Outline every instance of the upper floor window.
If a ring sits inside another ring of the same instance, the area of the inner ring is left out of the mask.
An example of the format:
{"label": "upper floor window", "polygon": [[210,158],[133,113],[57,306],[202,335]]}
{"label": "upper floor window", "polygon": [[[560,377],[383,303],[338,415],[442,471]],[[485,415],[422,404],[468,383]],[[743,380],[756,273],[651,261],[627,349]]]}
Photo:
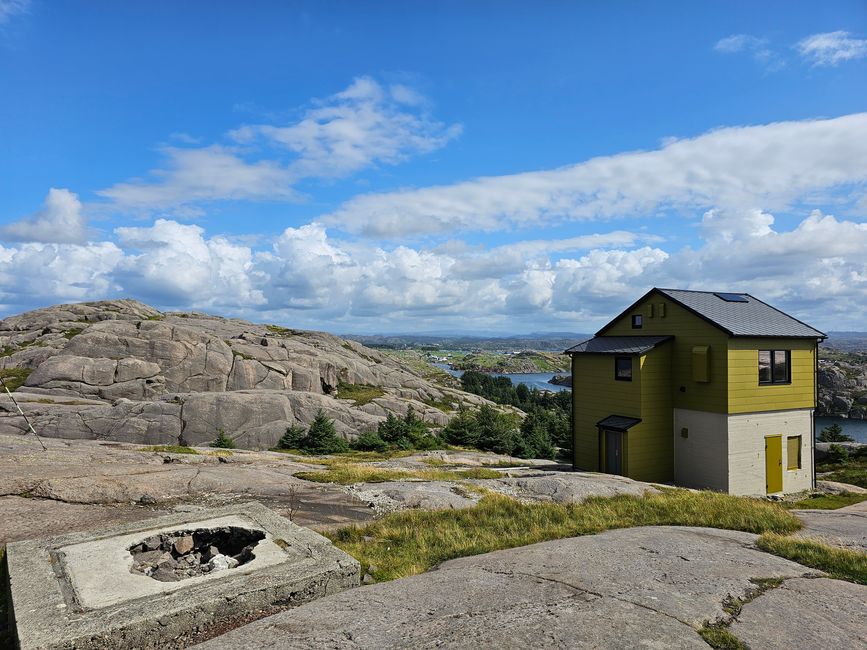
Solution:
{"label": "upper floor window", "polygon": [[635,314],[637,315],[632,315],[631,320],[633,329],[641,329],[643,324],[643,318],[641,314]]}
{"label": "upper floor window", "polygon": [[758,378],[760,384],[785,384],[791,382],[791,352],[788,350],[758,350]]}
{"label": "upper floor window", "polygon": [[632,357],[615,357],[615,380],[630,381],[632,380],[633,363]]}

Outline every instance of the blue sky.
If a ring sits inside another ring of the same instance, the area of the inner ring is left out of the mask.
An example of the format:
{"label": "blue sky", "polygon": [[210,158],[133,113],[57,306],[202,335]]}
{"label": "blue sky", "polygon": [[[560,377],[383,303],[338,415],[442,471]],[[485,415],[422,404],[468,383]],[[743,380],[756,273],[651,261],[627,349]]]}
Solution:
{"label": "blue sky", "polygon": [[482,333],[595,329],[652,285],[751,292],[824,329],[867,329],[867,6],[862,2],[577,3],[339,2],[83,2],[0,0],[0,315],[62,301],[133,297],[167,309],[193,309],[340,332],[457,330]]}

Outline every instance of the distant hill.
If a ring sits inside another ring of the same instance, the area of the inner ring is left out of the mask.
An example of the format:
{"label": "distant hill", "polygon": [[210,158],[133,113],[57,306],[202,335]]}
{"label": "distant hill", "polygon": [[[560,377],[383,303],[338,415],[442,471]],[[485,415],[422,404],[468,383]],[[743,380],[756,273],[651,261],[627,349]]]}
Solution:
{"label": "distant hill", "polygon": [[555,352],[561,352],[577,343],[590,338],[590,334],[558,332],[498,337],[492,337],[461,335],[438,335],[426,334],[422,335],[406,334],[382,335],[366,335],[346,334],[341,337],[356,341],[368,347],[391,349],[431,349],[502,352],[528,350],[535,350]]}
{"label": "distant hill", "polygon": [[828,333],[828,339],[821,344],[825,347],[832,348],[844,351],[853,352],[867,351],[867,332],[845,331],[833,331]]}

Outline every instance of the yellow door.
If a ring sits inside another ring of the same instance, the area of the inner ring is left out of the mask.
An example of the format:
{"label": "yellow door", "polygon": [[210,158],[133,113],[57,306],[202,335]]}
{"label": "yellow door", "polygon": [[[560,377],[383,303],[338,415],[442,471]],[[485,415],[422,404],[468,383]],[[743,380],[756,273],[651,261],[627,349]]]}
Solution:
{"label": "yellow door", "polygon": [[783,488],[782,447],[782,436],[779,435],[775,436],[770,436],[765,438],[766,469],[766,490],[768,494],[781,492]]}

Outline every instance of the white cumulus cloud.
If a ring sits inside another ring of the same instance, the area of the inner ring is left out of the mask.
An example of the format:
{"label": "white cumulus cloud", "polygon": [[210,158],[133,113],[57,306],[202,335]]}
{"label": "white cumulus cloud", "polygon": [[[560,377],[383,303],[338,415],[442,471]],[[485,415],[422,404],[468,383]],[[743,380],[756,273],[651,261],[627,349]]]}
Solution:
{"label": "white cumulus cloud", "polygon": [[82,213],[82,205],[77,195],[66,189],[51,188],[46,198],[43,208],[28,218],[0,227],[0,241],[13,242],[17,241],[47,243],[82,243],[87,239],[86,220]]}

